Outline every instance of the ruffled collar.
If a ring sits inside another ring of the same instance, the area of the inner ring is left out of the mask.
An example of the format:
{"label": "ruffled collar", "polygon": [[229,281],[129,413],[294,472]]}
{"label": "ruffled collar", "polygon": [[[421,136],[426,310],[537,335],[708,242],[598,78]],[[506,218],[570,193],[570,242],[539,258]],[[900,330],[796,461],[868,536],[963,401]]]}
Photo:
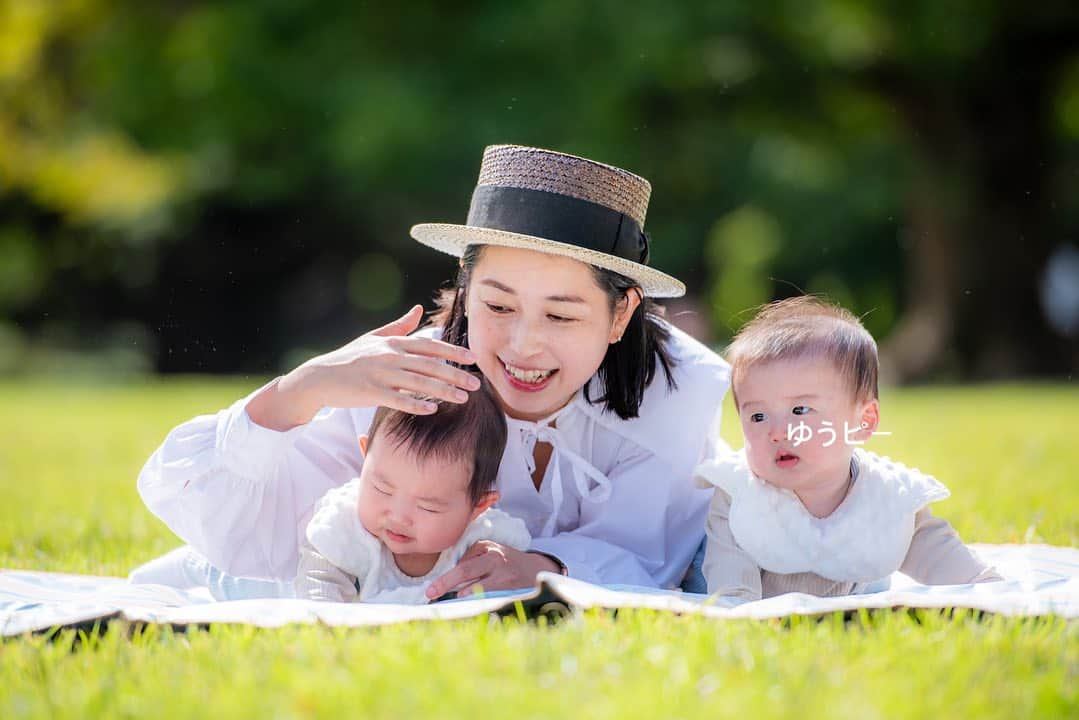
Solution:
{"label": "ruffled collar", "polygon": [[775,487],[750,472],[743,450],[700,465],[697,470],[699,484],[717,486],[731,498],[729,525],[735,540],[764,570],[784,574],[810,572],[838,582],[867,582],[888,576],[899,568],[907,554],[913,535],[915,513],[926,505],[948,497],[950,492],[934,478],[892,460],[857,448],[852,459],[853,485],[840,505],[829,517],[818,518],[809,513],[793,491]]}

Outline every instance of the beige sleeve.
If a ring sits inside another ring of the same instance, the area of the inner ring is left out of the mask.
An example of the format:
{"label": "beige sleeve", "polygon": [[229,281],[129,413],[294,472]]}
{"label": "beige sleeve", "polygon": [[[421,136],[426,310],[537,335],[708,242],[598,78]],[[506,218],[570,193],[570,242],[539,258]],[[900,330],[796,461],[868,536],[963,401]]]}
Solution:
{"label": "beige sleeve", "polygon": [[355,583],[355,578],[334,565],[323,556],[304,538],[300,546],[298,569],[294,582],[296,598],[338,602],[354,602],[358,600],[359,593]]}
{"label": "beige sleeve", "polygon": [[909,550],[899,570],[922,584],[932,585],[976,583],[1003,579],[995,569],[984,564],[961,540],[956,532],[946,520],[934,516],[927,506],[915,515],[915,530]]}
{"label": "beige sleeve", "polygon": [[729,525],[730,498],[723,490],[716,488],[710,505],[706,527],[707,539],[706,552],[702,569],[706,580],[708,592],[749,601],[762,599],[761,569],[743,549],[739,547],[732,534]]}

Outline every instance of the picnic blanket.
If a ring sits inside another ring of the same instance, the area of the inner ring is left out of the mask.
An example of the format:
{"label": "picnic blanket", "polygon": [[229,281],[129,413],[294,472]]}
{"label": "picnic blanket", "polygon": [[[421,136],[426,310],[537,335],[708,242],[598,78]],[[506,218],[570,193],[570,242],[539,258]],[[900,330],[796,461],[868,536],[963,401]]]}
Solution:
{"label": "picnic blanket", "polygon": [[922,586],[899,574],[893,576],[890,589],[875,593],[829,598],[794,593],[747,603],[704,595],[630,586],[600,586],[550,573],[541,573],[536,587],[420,606],[328,603],[293,599],[265,599],[216,602],[206,590],[181,590],[155,585],[132,585],[125,578],[9,570],[0,572],[0,637],[61,627],[83,627],[116,619],[138,623],[160,623],[178,627],[232,622],[271,628],[293,623],[321,623],[340,626],[367,626],[419,620],[454,619],[490,613],[561,613],[592,608],[645,608],[725,619],[762,619],[798,615],[816,615],[861,609],[924,608],[966,608],[1011,616],[1056,615],[1071,618],[1079,617],[1079,549],[1041,545],[972,545],[982,558],[996,566],[1008,581],[975,585]]}

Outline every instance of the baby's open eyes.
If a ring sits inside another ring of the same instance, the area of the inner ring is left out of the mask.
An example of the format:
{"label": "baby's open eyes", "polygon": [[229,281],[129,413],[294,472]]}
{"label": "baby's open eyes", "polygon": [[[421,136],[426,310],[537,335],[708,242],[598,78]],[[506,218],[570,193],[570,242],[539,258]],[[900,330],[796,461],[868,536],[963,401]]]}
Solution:
{"label": "baby's open eyes", "polygon": [[[811,406],[800,405],[792,408],[791,412],[795,415],[808,415],[812,410]],[[766,418],[765,412],[754,412],[749,417],[749,422],[756,423],[764,422]]]}

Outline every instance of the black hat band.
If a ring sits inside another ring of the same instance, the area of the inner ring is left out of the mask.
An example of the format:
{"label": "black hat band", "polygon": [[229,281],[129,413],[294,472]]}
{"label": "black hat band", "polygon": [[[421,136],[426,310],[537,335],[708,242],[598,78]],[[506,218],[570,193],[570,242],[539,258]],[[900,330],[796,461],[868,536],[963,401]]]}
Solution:
{"label": "black hat band", "polygon": [[647,264],[649,252],[648,239],[634,218],[602,205],[566,195],[522,188],[487,185],[479,185],[474,191],[466,225],[499,230],[542,238],[613,255],[636,263]]}

